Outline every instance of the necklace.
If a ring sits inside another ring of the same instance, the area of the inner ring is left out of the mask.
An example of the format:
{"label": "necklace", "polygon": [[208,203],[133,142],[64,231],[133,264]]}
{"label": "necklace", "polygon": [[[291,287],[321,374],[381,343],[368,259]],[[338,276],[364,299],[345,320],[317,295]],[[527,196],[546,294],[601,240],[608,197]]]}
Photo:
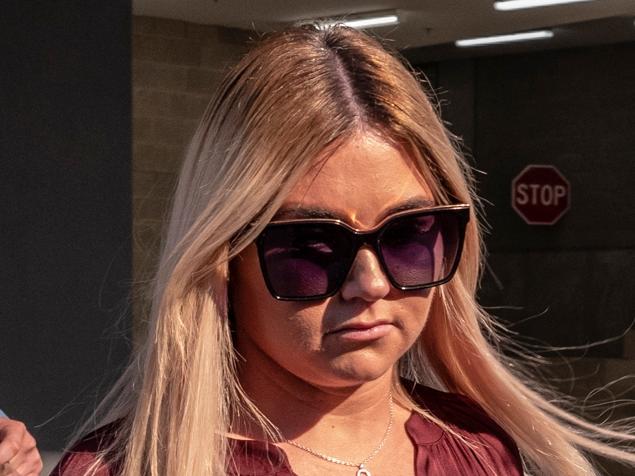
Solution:
{"label": "necklace", "polygon": [[392,428],[394,418],[394,414],[392,393],[390,391],[389,396],[389,421],[386,429],[380,442],[370,454],[359,463],[354,463],[323,454],[305,446],[292,440],[285,440],[285,442],[289,444],[324,460],[337,464],[354,467],[357,467],[356,476],[372,476],[370,471],[366,468],[366,464],[378,454],[385,444]]}

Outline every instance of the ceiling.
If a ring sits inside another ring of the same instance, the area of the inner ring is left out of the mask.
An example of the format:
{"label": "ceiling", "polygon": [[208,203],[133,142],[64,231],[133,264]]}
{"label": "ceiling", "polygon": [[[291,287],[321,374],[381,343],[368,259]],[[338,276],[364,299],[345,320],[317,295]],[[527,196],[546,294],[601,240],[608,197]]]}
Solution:
{"label": "ceiling", "polygon": [[[592,21],[620,16],[622,23],[628,22],[631,39],[635,40],[635,26],[632,21],[635,17],[635,0],[602,0],[507,12],[501,12],[493,10],[493,0],[322,0],[318,1],[302,0],[133,0],[133,11],[135,15],[140,15],[184,20],[190,22],[241,28],[262,32],[277,29],[300,20],[327,17],[338,17],[360,13],[388,10],[396,10],[400,18],[400,25],[373,29],[378,35],[394,41],[394,46],[400,49],[413,48],[451,43],[457,39],[529,30],[544,27],[562,26],[579,23],[588,25],[585,32],[588,43]],[[605,23],[598,23],[598,33],[606,42],[607,32],[601,27]]]}

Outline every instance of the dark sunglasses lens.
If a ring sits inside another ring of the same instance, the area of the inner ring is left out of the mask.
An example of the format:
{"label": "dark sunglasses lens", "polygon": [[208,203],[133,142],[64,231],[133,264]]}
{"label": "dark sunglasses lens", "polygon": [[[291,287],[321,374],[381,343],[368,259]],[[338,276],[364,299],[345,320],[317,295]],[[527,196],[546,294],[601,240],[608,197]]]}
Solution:
{"label": "dark sunglasses lens", "polygon": [[327,295],[334,291],[345,276],[347,259],[352,245],[346,231],[336,226],[321,224],[296,224],[270,227],[262,238],[262,256],[264,260],[264,270],[270,286],[277,296],[285,298],[301,298]]}
{"label": "dark sunglasses lens", "polygon": [[397,219],[389,224],[380,238],[380,246],[387,269],[397,283],[401,286],[420,286],[446,280],[453,269],[458,254],[461,237],[462,223],[459,215],[450,211],[431,214],[412,215]]}

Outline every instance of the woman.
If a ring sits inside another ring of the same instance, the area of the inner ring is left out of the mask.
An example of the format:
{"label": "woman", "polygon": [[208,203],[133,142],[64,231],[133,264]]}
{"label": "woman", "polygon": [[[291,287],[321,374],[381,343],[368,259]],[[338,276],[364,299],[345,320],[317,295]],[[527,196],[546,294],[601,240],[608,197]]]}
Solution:
{"label": "woman", "polygon": [[343,26],[322,30],[305,26],[269,36],[231,71],[203,117],[181,171],[154,287],[149,338],[103,406],[93,433],[80,440],[53,474],[244,475],[356,475],[522,474],[523,466],[537,474],[570,475],[595,474],[580,450],[589,450],[634,464],[634,454],[597,440],[634,440],[628,434],[592,426],[544,400],[516,365],[499,353],[500,331],[474,300],[482,252],[470,174],[417,80],[373,39]]}

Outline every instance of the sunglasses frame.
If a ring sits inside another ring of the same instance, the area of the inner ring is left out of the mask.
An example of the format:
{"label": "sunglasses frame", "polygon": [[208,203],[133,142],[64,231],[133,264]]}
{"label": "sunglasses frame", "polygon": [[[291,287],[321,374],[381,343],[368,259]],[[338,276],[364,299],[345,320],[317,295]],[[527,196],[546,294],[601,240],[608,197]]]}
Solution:
{"label": "sunglasses frame", "polygon": [[[414,209],[396,213],[387,217],[374,227],[366,231],[357,230],[340,219],[294,219],[275,221],[268,224],[256,240],[261,272],[266,285],[271,295],[277,300],[290,301],[301,301],[320,300],[333,296],[339,292],[349,273],[360,248],[365,245],[369,245],[378,259],[384,273],[394,287],[403,291],[424,289],[437,286],[446,283],[451,280],[459,264],[463,248],[466,226],[469,221],[470,213],[470,204],[456,204],[438,206],[430,208]],[[325,224],[341,226],[352,235],[352,249],[350,253],[351,258],[349,263],[345,263],[348,267],[343,279],[333,291],[319,295],[290,297],[278,295],[274,289],[266,269],[264,243],[268,231],[276,227],[292,224]],[[403,286],[398,284],[388,270],[381,248],[381,236],[389,225],[395,220],[412,215],[433,215],[448,212],[456,212],[458,219],[458,235],[457,252],[451,269],[444,279],[421,285]]]}

